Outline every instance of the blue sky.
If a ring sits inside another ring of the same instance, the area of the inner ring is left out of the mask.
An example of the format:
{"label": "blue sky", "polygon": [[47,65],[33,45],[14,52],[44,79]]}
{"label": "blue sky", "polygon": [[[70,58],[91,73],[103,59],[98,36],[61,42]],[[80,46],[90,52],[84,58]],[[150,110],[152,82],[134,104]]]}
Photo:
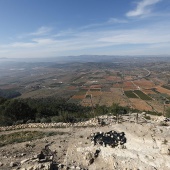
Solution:
{"label": "blue sky", "polygon": [[55,57],[60,56],[90,54],[103,55],[170,55],[170,0],[0,0],[0,57],[21,58]]}

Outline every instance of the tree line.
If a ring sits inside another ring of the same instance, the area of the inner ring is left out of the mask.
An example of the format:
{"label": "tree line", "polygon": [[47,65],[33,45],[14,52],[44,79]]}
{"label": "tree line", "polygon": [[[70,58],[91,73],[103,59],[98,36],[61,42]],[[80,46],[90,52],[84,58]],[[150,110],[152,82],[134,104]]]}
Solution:
{"label": "tree line", "polygon": [[[140,111],[136,110],[132,110],[129,108],[120,106],[119,104],[113,103],[112,106],[98,105],[97,105],[93,108],[88,106],[84,106],[77,104],[68,102],[68,99],[62,98],[52,98],[54,97],[46,98],[41,98],[35,99],[31,98],[23,99],[6,99],[2,97],[0,97],[0,126],[7,126],[17,124],[27,123],[31,123],[36,122],[36,123],[63,122],[75,122],[87,120],[90,118],[101,115],[110,114],[116,115],[119,114],[119,115],[128,113],[129,111],[138,112]],[[170,108],[167,113],[167,117],[168,115],[170,118],[169,112]]]}
{"label": "tree line", "polygon": [[7,99],[0,97],[0,126],[5,126],[9,125],[25,123],[38,122],[44,123],[45,122],[76,122],[86,120],[95,116],[106,114],[110,112],[114,113],[119,112],[125,113],[126,109],[122,107],[117,104],[114,104],[110,107],[104,106],[106,105],[101,106],[97,105],[93,108],[88,106],[83,106],[78,104],[72,103],[67,102],[68,100],[64,98],[43,98],[35,99],[31,98],[25,99]]}
{"label": "tree line", "polygon": [[6,89],[0,89],[0,96],[5,98],[9,98],[7,99],[12,98],[13,98],[17,97],[21,95],[21,93],[17,91],[8,89],[4,90]]}

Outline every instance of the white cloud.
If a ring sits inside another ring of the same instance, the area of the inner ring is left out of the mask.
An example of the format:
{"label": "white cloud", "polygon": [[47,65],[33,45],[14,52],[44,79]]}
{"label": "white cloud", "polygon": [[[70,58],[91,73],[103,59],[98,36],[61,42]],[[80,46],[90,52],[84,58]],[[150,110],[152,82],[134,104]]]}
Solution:
{"label": "white cloud", "polygon": [[15,48],[30,48],[35,46],[35,43],[21,42],[15,42],[11,44],[9,44],[10,47]]}
{"label": "white cloud", "polygon": [[128,21],[123,19],[114,18],[110,18],[108,21],[108,23],[112,24],[113,23],[128,23]]}
{"label": "white cloud", "polygon": [[158,30],[150,30],[152,31],[145,29],[139,29],[137,30],[123,30],[115,32],[114,31],[107,36],[104,37],[99,39],[98,41],[101,42],[105,42],[115,44],[147,44],[160,43],[164,43],[170,40],[170,34],[166,33],[159,32]]}
{"label": "white cloud", "polygon": [[128,12],[126,15],[126,16],[131,17],[146,15],[150,13],[151,13],[152,8],[151,7],[155,4],[161,1],[162,0],[143,0],[138,3],[137,4],[136,9],[133,10]]}
{"label": "white cloud", "polygon": [[[120,28],[113,30],[105,28],[99,31],[95,29],[90,31],[86,30],[66,30],[53,35],[51,34],[45,36],[33,36],[27,38],[29,39],[22,41],[17,41],[12,43],[0,45],[0,57],[44,57],[62,55],[69,55],[80,54],[84,53],[88,51],[93,54],[103,50],[103,54],[108,54],[109,52],[104,48],[106,47],[110,48],[111,46],[113,49],[112,54],[132,53],[132,51],[136,52],[138,54],[144,54],[149,54],[149,50],[152,50],[152,53],[156,53],[159,54],[160,49],[167,49],[170,55],[170,50],[169,45],[170,35],[169,31],[170,25],[167,21],[162,21],[156,24],[145,26],[145,28],[128,29]],[[115,48],[118,46],[122,48],[124,47],[130,47],[131,51],[126,49],[127,50],[119,50],[119,48]],[[144,45],[147,50],[143,49],[139,49]]]}
{"label": "white cloud", "polygon": [[45,35],[49,33],[52,29],[51,27],[45,27],[43,26],[41,27],[36,31],[28,34],[31,35],[36,36]]}
{"label": "white cloud", "polygon": [[42,36],[47,35],[51,32],[52,28],[51,27],[47,27],[43,26],[39,28],[34,32],[29,33],[31,32],[27,33],[25,33],[18,36],[17,38],[20,39],[26,38],[34,36]]}
{"label": "white cloud", "polygon": [[93,28],[105,27],[113,24],[119,24],[128,23],[128,20],[116,18],[111,18],[106,21],[102,23],[95,23],[83,26],[78,29],[80,30],[84,30],[88,29]]}

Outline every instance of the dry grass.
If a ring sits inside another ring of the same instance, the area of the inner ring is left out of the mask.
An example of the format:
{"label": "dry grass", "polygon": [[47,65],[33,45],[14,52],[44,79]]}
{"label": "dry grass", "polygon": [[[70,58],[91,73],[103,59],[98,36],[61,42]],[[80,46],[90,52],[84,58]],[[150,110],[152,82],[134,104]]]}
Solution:
{"label": "dry grass", "polygon": [[30,141],[46,137],[57,135],[62,135],[66,133],[64,132],[51,132],[53,131],[49,132],[35,131],[23,131],[19,132],[16,132],[8,134],[2,135],[0,135],[0,147],[4,146],[9,144],[18,143],[29,141]]}

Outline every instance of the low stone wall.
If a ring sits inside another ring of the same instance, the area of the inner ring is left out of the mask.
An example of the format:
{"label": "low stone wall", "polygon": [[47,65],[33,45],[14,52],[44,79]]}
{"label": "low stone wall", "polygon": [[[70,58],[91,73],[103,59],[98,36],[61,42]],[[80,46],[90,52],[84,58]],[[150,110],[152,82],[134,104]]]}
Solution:
{"label": "low stone wall", "polygon": [[57,123],[30,123],[26,124],[14,125],[10,126],[0,127],[0,131],[5,131],[16,130],[20,129],[33,128],[57,128],[72,127],[72,126],[79,127],[94,126],[98,125],[98,123],[96,119],[91,119],[91,120],[83,122],[73,123],[65,123],[61,122]]}
{"label": "low stone wall", "polygon": [[[33,128],[56,128],[73,127],[79,127],[96,126],[101,125],[101,121],[102,121],[107,125],[114,123],[116,123],[116,117],[111,115],[111,116],[104,115],[102,116],[98,116],[97,118],[93,118],[87,121],[85,121],[74,123],[65,123],[61,122],[55,123],[33,123],[23,124],[8,126],[4,127],[0,127],[0,131],[7,131],[20,129]],[[166,118],[162,116],[155,116],[149,115],[151,118],[151,120],[147,120],[145,119],[143,114],[139,114],[138,117],[138,123],[142,122],[146,121],[145,122],[149,121],[149,122],[153,121],[158,123],[159,122],[163,121]],[[136,123],[136,117],[137,113],[133,113],[129,115],[123,117],[121,121],[127,121],[132,123]],[[168,126],[170,123],[170,121],[169,123]],[[154,116],[154,120],[153,118]]]}

